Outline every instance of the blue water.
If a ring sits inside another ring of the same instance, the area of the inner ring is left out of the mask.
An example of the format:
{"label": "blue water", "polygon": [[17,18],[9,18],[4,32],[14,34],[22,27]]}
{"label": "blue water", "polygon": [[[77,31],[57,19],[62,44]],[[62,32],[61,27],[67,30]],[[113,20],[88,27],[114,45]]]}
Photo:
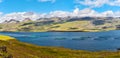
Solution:
{"label": "blue water", "polygon": [[17,38],[20,41],[29,43],[42,46],[53,46],[62,47],[78,50],[83,50],[94,51],[109,50],[114,51],[118,48],[120,48],[120,31],[116,30],[117,31],[101,32],[0,32],[0,34],[7,35]]}

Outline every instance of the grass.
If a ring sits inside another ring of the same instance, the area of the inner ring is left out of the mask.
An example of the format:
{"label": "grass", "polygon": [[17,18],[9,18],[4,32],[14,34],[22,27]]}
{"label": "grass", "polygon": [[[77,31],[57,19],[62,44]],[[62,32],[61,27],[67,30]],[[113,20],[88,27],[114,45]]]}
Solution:
{"label": "grass", "polygon": [[[106,23],[102,25],[98,25],[96,26],[91,23],[91,21],[83,20],[85,21],[74,21],[70,22],[58,23],[54,24],[56,23],[46,24],[35,26],[35,24],[37,22],[33,21],[32,23],[30,22],[26,22],[16,23],[18,24],[14,23],[6,23],[0,24],[0,31],[5,31],[20,32],[44,32],[53,30],[58,31],[78,31],[89,32],[93,32],[104,31],[115,30],[116,29],[115,25],[119,25],[120,24],[115,22],[111,23]],[[103,28],[103,27],[109,27],[104,29]],[[31,24],[28,24],[29,23]]]}
{"label": "grass", "polygon": [[[90,22],[88,21],[75,21],[73,22],[68,22],[60,24],[52,25],[55,26],[60,26],[57,28],[51,28],[54,30],[64,30],[62,31],[67,30],[72,30],[71,28],[77,28],[73,30],[77,30],[81,30],[88,27],[86,26],[89,25]],[[83,27],[84,27],[84,28],[83,29]]]}
{"label": "grass", "polygon": [[6,41],[5,39],[5,41],[1,39],[0,42],[0,46],[4,46],[2,45],[6,46],[9,54],[12,54],[13,58],[120,58],[120,51],[113,52],[109,51],[104,51],[94,52],[79,50],[73,50],[60,47],[52,47],[38,46],[26,43],[20,42],[16,40],[10,40],[10,39],[14,39],[13,38],[8,36],[0,35],[0,38],[10,38],[6,40],[8,40],[10,41]]}
{"label": "grass", "polygon": [[0,35],[0,40],[1,40],[5,41],[15,39],[9,36],[1,35]]}

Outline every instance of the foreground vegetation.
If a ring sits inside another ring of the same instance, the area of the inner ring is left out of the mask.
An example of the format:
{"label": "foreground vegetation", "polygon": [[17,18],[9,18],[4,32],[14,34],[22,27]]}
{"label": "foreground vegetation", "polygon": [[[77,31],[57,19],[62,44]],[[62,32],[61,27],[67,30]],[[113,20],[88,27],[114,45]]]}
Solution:
{"label": "foreground vegetation", "polygon": [[[77,50],[73,50],[60,47],[50,47],[36,46],[34,45],[21,42],[18,41],[11,37],[7,36],[0,35],[0,46],[6,46],[7,48],[7,53],[4,53],[0,51],[0,54],[4,55],[5,58],[6,55],[6,58],[7,58],[8,55],[12,55],[13,58],[120,58],[120,53],[119,51],[113,52],[108,51],[94,52],[87,51]],[[3,56],[0,56],[2,58],[3,58]],[[2,39],[4,38],[5,40]]]}
{"label": "foreground vegetation", "polygon": [[0,35],[0,40],[5,41],[12,40],[15,39],[9,36]]}

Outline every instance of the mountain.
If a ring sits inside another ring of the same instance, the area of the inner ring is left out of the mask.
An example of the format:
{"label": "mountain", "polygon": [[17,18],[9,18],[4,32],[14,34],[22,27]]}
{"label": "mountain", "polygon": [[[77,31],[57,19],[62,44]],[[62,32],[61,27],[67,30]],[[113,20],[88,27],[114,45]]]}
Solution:
{"label": "mountain", "polygon": [[[14,19],[5,20],[3,23],[0,23],[0,31],[5,31],[20,32],[40,32],[55,31],[59,31],[68,32],[73,31],[78,32],[76,31],[81,32],[90,32],[105,31],[114,30],[118,29],[116,30],[120,29],[118,27],[120,24],[120,18],[118,17],[73,17],[67,16],[69,17],[56,17],[44,18],[40,18],[32,20],[32,19],[27,17],[27,18],[22,19],[22,21],[21,21]],[[30,15],[33,15],[33,13],[30,13]]]}
{"label": "mountain", "polygon": [[27,22],[32,21],[30,18],[26,18],[21,22]]}
{"label": "mountain", "polygon": [[0,15],[0,23],[1,23],[7,20],[8,22],[10,19],[14,19],[18,21],[22,21],[26,18],[28,18],[32,20],[33,21],[38,20],[36,19],[49,18],[49,19],[52,18],[61,18],[59,19],[63,18],[61,19],[73,18],[77,18],[86,17],[87,19],[91,17],[91,18],[94,17],[100,17],[98,18],[103,17],[120,17],[120,13],[118,12],[116,12],[108,11],[100,13],[93,10],[89,8],[88,8],[81,10],[78,8],[76,8],[76,9],[70,12],[64,11],[54,11],[47,13],[42,13],[28,12],[17,12],[6,14],[4,14]]}
{"label": "mountain", "polygon": [[9,19],[11,20],[5,20],[4,23],[19,23],[20,21],[13,19]]}

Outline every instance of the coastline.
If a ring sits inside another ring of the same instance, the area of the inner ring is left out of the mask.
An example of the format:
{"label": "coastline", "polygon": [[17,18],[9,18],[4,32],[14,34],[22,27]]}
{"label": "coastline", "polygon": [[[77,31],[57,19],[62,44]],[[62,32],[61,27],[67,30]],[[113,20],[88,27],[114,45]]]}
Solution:
{"label": "coastline", "polygon": [[1,32],[105,32],[112,31],[116,31],[114,30],[96,30],[98,31],[94,30],[49,30],[45,31],[0,31]]}

